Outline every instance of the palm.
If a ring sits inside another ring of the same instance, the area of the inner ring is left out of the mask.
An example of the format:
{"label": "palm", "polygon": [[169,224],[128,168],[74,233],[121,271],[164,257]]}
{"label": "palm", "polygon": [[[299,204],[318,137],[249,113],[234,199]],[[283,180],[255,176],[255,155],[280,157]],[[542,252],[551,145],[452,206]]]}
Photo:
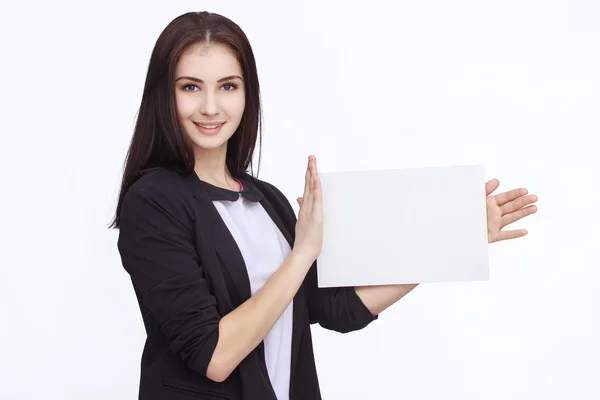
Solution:
{"label": "palm", "polygon": [[501,230],[508,225],[536,212],[537,208],[534,204],[537,200],[537,195],[529,194],[526,188],[515,189],[495,195],[490,195],[498,188],[499,184],[498,179],[493,179],[486,183],[486,201],[487,219],[488,241],[489,243],[521,237],[527,234],[527,229],[507,230]]}

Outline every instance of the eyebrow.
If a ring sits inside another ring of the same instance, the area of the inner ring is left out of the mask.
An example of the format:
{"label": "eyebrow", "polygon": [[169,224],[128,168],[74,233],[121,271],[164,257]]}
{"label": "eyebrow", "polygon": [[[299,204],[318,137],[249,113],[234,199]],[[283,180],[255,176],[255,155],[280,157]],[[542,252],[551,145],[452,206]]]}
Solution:
{"label": "eyebrow", "polygon": [[[185,79],[200,83],[204,83],[204,81],[198,78],[193,77],[189,76],[181,76],[175,80],[176,82],[180,80]],[[236,75],[231,75],[233,76],[229,76],[219,79],[217,82],[219,83],[237,78],[243,81],[243,80],[240,76]]]}

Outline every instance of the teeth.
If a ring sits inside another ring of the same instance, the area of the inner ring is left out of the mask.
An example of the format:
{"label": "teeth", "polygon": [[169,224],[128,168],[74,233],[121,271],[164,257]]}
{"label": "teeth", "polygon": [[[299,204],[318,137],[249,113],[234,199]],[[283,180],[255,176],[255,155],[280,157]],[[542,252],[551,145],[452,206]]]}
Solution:
{"label": "teeth", "polygon": [[218,125],[205,125],[199,124],[199,126],[200,126],[207,129],[212,129],[216,128],[220,126],[220,124]]}

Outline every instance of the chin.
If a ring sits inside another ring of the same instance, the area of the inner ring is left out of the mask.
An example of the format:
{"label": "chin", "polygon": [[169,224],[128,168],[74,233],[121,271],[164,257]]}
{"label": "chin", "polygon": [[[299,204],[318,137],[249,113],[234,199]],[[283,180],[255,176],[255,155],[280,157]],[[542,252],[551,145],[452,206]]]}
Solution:
{"label": "chin", "polygon": [[206,136],[194,131],[194,135],[189,135],[192,142],[195,148],[206,150],[210,150],[217,149],[221,148],[226,145],[232,134],[227,134],[223,132],[217,135],[211,136]]}
{"label": "chin", "polygon": [[219,141],[219,142],[192,140],[193,144],[197,149],[204,150],[212,150],[219,149],[227,145],[227,141]]}

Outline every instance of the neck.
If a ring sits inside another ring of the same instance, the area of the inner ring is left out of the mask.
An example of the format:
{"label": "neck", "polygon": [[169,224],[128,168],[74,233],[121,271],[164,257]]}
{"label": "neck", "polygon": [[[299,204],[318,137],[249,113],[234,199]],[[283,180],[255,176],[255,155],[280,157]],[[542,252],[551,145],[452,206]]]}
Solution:
{"label": "neck", "polygon": [[226,164],[226,155],[227,147],[225,145],[217,149],[195,149],[195,165],[194,170],[200,179],[215,186],[231,189],[238,186],[229,171]]}

